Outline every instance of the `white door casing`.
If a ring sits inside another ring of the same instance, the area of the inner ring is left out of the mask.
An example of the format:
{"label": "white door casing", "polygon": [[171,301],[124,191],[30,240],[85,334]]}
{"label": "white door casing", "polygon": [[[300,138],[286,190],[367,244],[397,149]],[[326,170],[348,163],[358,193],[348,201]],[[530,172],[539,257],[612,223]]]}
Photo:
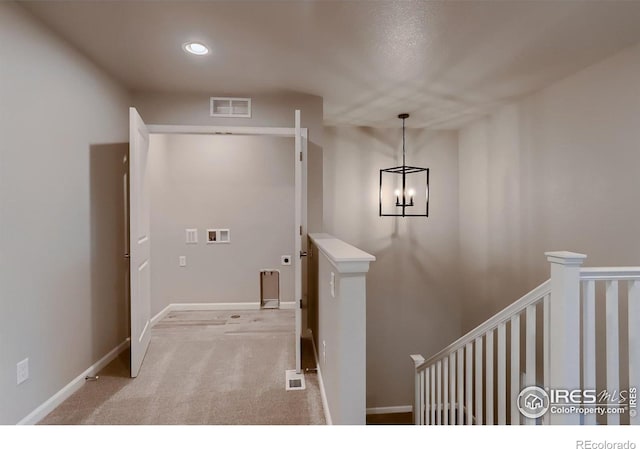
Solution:
{"label": "white door casing", "polygon": [[130,108],[130,146],[129,167],[130,173],[129,184],[130,202],[130,290],[131,350],[131,377],[137,377],[149,345],[151,336],[150,277],[150,196],[147,173],[148,169],[149,134],[145,124],[135,108]]}
{"label": "white door casing", "polygon": [[131,375],[136,378],[150,341],[150,252],[149,217],[150,201],[146,177],[149,143],[149,133],[172,134],[210,134],[227,133],[245,135],[266,135],[293,136],[295,144],[295,170],[294,243],[295,255],[293,259],[295,284],[295,335],[296,373],[301,374],[301,351],[302,321],[301,305],[302,299],[302,247],[303,231],[306,232],[306,221],[303,216],[306,206],[302,194],[306,191],[306,175],[306,149],[307,129],[301,128],[301,115],[299,110],[295,110],[295,128],[195,126],[175,125],[145,125],[135,108],[130,108],[130,209],[131,315]]}

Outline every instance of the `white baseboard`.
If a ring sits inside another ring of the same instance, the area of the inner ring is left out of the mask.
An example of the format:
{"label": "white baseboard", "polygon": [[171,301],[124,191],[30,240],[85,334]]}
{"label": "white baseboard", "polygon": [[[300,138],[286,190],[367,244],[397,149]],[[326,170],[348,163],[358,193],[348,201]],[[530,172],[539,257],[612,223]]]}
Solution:
{"label": "white baseboard", "polygon": [[294,301],[290,301],[292,302],[280,302],[279,308],[282,309],[295,309],[296,307],[296,302]]}
{"label": "white baseboard", "polygon": [[169,304],[163,309],[153,317],[152,317],[150,321],[151,327],[155,326],[156,324],[164,318],[171,312],[172,308],[172,304]]}
{"label": "white baseboard", "polygon": [[320,367],[315,341],[315,336],[311,333],[309,328],[309,332],[311,335],[311,339],[315,358],[318,377],[319,386],[323,408],[325,419],[327,425],[333,425],[332,419],[328,403],[326,392],[324,385],[321,368]]}
{"label": "white baseboard", "polygon": [[385,414],[400,413],[407,413],[413,411],[413,407],[409,405],[399,406],[377,407],[367,408],[366,411],[367,415]]}
{"label": "white baseboard", "polygon": [[94,376],[118,356],[122,352],[128,348],[130,344],[130,340],[128,337],[126,340],[113,349],[56,393],[17,423],[19,425],[33,425],[39,422],[83,386],[86,381],[85,377],[90,376]]}

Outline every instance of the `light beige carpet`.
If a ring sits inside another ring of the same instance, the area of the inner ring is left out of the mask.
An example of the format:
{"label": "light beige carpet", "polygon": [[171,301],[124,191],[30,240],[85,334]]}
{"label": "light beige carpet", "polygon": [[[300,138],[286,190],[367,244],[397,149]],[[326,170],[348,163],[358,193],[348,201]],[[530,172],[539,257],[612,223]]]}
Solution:
{"label": "light beige carpet", "polygon": [[76,393],[45,418],[40,424],[325,424],[316,374],[306,374],[306,391],[285,391],[285,370],[294,368],[294,310],[262,310],[257,311],[226,311],[172,312],[153,328],[151,343],[138,377],[134,379],[129,378],[128,352],[123,354],[100,373],[98,381],[88,382]]}

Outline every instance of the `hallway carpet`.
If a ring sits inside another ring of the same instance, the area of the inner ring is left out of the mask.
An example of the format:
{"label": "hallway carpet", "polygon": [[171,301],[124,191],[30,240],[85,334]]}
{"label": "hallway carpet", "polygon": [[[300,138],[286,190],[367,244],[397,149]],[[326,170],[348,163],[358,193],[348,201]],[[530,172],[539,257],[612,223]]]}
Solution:
{"label": "hallway carpet", "polygon": [[153,328],[151,343],[138,377],[134,379],[129,378],[128,352],[124,353],[101,372],[97,381],[89,381],[77,392],[44,419],[40,424],[325,424],[322,405],[316,373],[305,373],[306,391],[285,391],[285,370],[294,368],[294,310],[262,310],[257,311],[218,311],[172,312]]}

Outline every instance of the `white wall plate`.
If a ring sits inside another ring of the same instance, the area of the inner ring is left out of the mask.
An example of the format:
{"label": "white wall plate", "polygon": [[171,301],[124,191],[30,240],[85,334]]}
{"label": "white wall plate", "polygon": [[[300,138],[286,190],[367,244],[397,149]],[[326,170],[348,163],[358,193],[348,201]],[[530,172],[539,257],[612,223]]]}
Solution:
{"label": "white wall plate", "polygon": [[230,243],[230,229],[207,229],[206,237],[207,241],[207,244],[222,243]]}

